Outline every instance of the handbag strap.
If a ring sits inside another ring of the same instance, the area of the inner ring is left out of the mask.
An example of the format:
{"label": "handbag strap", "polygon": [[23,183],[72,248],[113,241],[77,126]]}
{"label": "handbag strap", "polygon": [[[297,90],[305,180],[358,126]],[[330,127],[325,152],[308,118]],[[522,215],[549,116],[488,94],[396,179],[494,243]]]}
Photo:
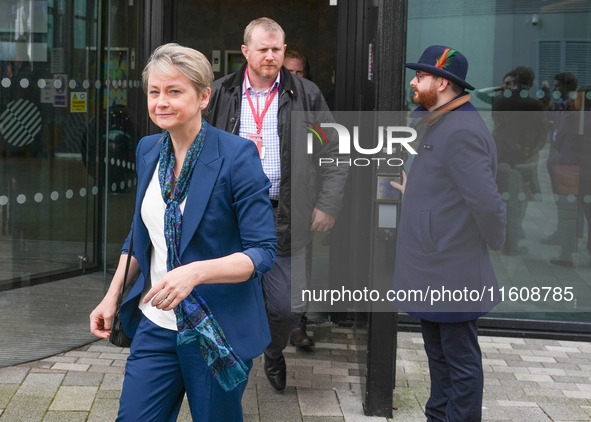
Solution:
{"label": "handbag strap", "polygon": [[131,259],[133,252],[133,242],[134,228],[134,224],[132,224],[132,229],[130,241],[129,245],[127,258],[125,270],[124,274],[124,278],[122,288],[122,294],[124,294],[128,276]]}
{"label": "handbag strap", "polygon": [[[125,288],[127,281],[131,259],[133,252],[133,239],[135,222],[133,220],[132,222],[132,228],[130,242],[128,250],[128,254],[126,264],[124,275],[124,278],[122,286],[122,293],[121,298],[125,292]],[[158,139],[157,143],[161,142],[162,139],[166,136],[166,132],[162,134],[162,136]]]}

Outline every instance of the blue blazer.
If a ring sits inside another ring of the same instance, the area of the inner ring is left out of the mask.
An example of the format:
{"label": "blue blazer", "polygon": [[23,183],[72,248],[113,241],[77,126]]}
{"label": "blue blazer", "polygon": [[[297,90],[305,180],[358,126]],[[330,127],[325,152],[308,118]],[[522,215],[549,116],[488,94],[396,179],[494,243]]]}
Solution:
{"label": "blue blazer", "polygon": [[[409,173],[401,211],[397,242],[394,281],[395,288],[407,291],[418,290],[429,296],[426,301],[414,300],[397,302],[397,306],[414,316],[434,322],[460,322],[474,319],[487,313],[499,301],[497,280],[489,257],[489,248],[498,249],[504,244],[506,219],[505,205],[498,191],[496,180],[497,158],[494,140],[477,111],[470,103],[466,103],[426,128],[419,145]],[[460,292],[469,299],[465,301],[430,302],[431,297],[437,298],[435,291],[444,292],[444,290]],[[421,108],[413,115],[426,115]],[[464,292],[472,291],[472,297]]]}
{"label": "blue blazer", "polygon": [[[233,349],[244,360],[252,359],[262,353],[270,341],[270,335],[261,286],[261,276],[274,265],[277,240],[275,232],[272,207],[268,194],[270,183],[263,171],[256,147],[252,142],[218,129],[208,124],[203,149],[194,169],[183,215],[180,251],[180,259],[183,264],[221,257],[237,252],[243,252],[252,259],[255,269],[250,279],[243,283],[199,285],[195,289],[206,301]],[[142,272],[121,307],[121,320],[126,334],[133,337],[142,314],[137,307],[150,272],[150,259],[151,243],[147,229],[142,220],[140,210],[145,193],[159,160],[159,141],[162,134],[146,136],[140,140],[136,152],[138,183],[134,217],[134,253]],[[131,231],[121,251],[127,253]]]}

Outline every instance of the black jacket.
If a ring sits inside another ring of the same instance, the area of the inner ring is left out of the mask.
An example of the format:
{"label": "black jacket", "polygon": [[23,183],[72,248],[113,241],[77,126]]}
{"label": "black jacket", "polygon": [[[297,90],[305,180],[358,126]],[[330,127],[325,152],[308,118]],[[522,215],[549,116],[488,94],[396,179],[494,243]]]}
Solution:
{"label": "black jacket", "polygon": [[494,122],[493,136],[497,147],[499,163],[507,163],[512,166],[526,162],[537,161],[537,154],[546,142],[547,130],[547,116],[543,109],[542,101],[529,97],[521,98],[521,93],[514,90],[509,98],[501,94],[494,99],[492,107],[492,115]]}
{"label": "black jacket", "polygon": [[[305,122],[329,122],[333,120],[322,94],[318,87],[312,82],[306,79],[291,75],[287,69],[281,68],[278,119],[278,132],[280,140],[281,168],[281,176],[279,200],[276,225],[278,240],[278,253],[284,255],[304,247],[310,238],[309,226],[312,210],[315,208],[337,217],[342,204],[342,198],[348,172],[347,165],[333,166],[325,165],[319,166],[318,158],[323,157],[344,160],[343,156],[338,154],[338,142],[329,138],[329,142],[320,147],[316,144],[313,155],[307,155]],[[213,83],[211,98],[204,117],[208,122],[217,127],[235,134],[239,133],[242,91],[246,64],[240,70],[217,80]],[[295,123],[292,135],[292,119]]]}

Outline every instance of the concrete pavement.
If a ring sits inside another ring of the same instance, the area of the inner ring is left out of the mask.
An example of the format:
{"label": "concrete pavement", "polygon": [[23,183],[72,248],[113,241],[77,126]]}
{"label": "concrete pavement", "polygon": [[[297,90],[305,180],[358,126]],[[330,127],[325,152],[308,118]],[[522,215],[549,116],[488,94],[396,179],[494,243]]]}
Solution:
{"label": "concrete pavement", "polygon": [[[245,422],[328,422],[401,421],[405,422],[424,421],[423,408],[429,389],[427,362],[420,333],[398,333],[397,375],[392,419],[364,416],[362,408],[362,369],[357,363],[357,355],[364,352],[355,345],[353,329],[326,325],[310,326],[310,331],[316,340],[315,352],[302,352],[290,346],[286,352],[288,368],[288,388],[284,394],[276,394],[269,386],[264,375],[260,358],[255,362],[243,402]],[[539,422],[557,421],[591,421],[591,344],[578,342],[480,336],[485,372],[483,421],[515,421]],[[117,348],[104,341],[99,341],[47,358],[19,365],[0,368],[0,422],[110,422],[115,420],[128,349]],[[192,421],[185,402],[179,418],[180,422]]]}

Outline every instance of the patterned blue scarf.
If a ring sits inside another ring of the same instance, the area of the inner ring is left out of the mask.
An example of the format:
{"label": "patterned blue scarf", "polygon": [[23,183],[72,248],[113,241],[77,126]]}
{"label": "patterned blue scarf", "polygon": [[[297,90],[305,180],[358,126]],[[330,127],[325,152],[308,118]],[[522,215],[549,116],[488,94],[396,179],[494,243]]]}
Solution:
{"label": "patterned blue scarf", "polygon": [[[178,330],[177,341],[178,345],[197,342],[202,353],[213,376],[225,391],[230,391],[248,378],[246,366],[236,354],[228,343],[221,328],[213,316],[207,304],[194,290],[190,295],[186,298],[174,309],[177,321]],[[182,216],[180,205],[186,197],[195,165],[203,148],[206,131],[206,123],[202,118],[202,127],[188,151],[173,192],[173,183],[175,160],[170,135],[166,133],[160,145],[160,161],[158,173],[162,196],[166,206],[164,221],[164,232],[167,248],[167,272],[181,265],[179,253],[180,248]]]}

